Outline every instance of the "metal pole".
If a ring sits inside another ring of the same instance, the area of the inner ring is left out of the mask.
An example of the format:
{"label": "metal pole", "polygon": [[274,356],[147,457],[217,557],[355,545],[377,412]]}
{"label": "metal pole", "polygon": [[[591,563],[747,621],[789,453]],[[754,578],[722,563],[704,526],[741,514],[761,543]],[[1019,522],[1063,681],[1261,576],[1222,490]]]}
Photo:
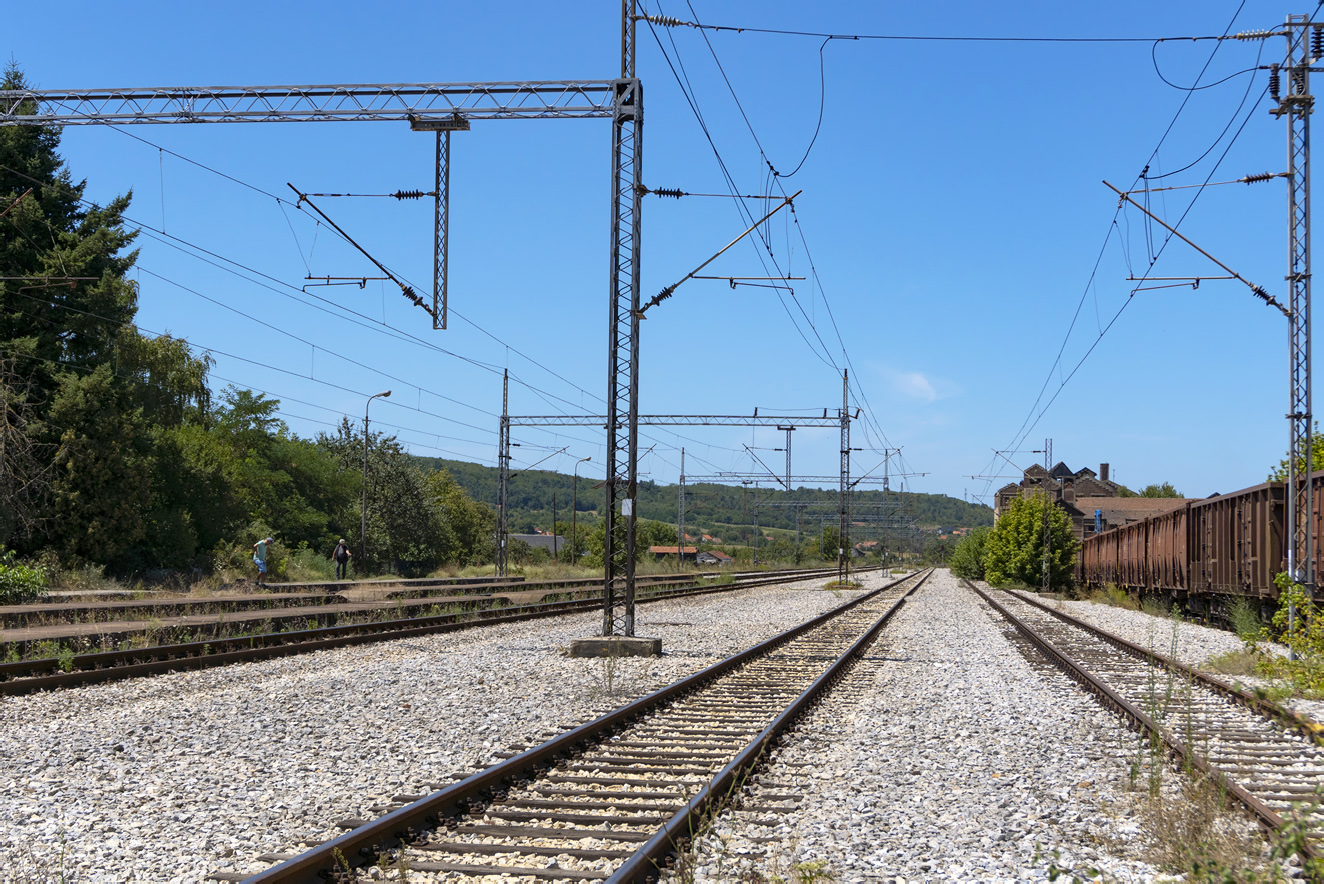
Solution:
{"label": "metal pole", "polygon": [[849,479],[850,438],[849,434],[848,370],[843,369],[843,403],[840,414],[840,484],[839,495],[838,584],[843,586],[848,580],[848,568],[846,564],[846,558],[848,542],[848,525],[847,498]]}
{"label": "metal pole", "polygon": [[[1051,554],[1050,507],[1054,505],[1045,483],[1043,519],[1043,561],[1042,590],[1045,594],[1051,591]],[[1045,448],[1047,469],[1052,471],[1052,439],[1046,439]]]}
{"label": "metal pole", "polygon": [[360,561],[365,571],[367,567],[366,550],[366,512],[368,493],[368,461],[369,439],[369,407],[372,400],[391,396],[391,391],[387,390],[369,397],[365,404],[364,437],[363,483],[361,505],[361,540]]}
{"label": "metal pole", "polygon": [[434,292],[433,313],[434,329],[443,330],[447,327],[448,281],[449,166],[451,133],[449,129],[444,131],[437,130],[437,153],[435,194]]}
{"label": "metal pole", "polygon": [[553,531],[553,560],[558,561],[557,534],[556,522],[557,510],[557,500],[556,493],[554,490],[553,495],[553,521],[552,525]]}
{"label": "metal pole", "polygon": [[678,571],[681,570],[683,562],[683,549],[685,534],[685,450],[683,446],[681,450],[678,501]]}
{"label": "metal pole", "polygon": [[[1287,120],[1288,158],[1289,286],[1289,354],[1290,386],[1288,472],[1286,509],[1287,537],[1286,566],[1291,578],[1302,585],[1308,598],[1314,595],[1313,487],[1312,483],[1313,457],[1311,384],[1310,297],[1309,122],[1314,103],[1309,91],[1309,73],[1314,54],[1311,43],[1324,44],[1318,26],[1309,25],[1309,16],[1289,15],[1286,20],[1287,42],[1287,94],[1278,96],[1278,71],[1274,70],[1270,90],[1278,104],[1271,112]],[[1296,611],[1289,606],[1289,630],[1295,627]]]}
{"label": "metal pole", "polygon": [[508,370],[503,373],[503,403],[499,435],[498,480],[499,484],[497,505],[498,513],[496,545],[494,555],[496,577],[507,577],[508,526],[508,485],[510,476],[511,446],[510,423],[508,411]]}
{"label": "metal pole", "polygon": [[634,77],[635,49],[635,0],[622,0],[622,78],[614,83],[612,136],[613,140],[611,261],[610,266],[607,410],[607,453],[605,493],[604,600],[602,635],[635,635],[635,528],[636,524],[639,339],[639,307],[641,212],[642,193],[637,184],[642,181],[642,84]]}
{"label": "metal pole", "polygon": [[591,456],[580,459],[576,463],[573,471],[574,475],[573,490],[572,513],[572,534],[571,557],[574,564],[578,564],[579,559],[578,554],[577,509],[577,486],[578,478],[577,471],[580,464],[591,460]]}

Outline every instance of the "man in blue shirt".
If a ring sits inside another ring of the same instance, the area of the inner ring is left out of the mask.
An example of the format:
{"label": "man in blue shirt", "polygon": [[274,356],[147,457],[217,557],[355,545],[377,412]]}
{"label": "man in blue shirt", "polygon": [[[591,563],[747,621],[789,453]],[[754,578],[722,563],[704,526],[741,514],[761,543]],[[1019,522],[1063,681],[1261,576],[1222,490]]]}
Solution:
{"label": "man in blue shirt", "polygon": [[259,541],[253,545],[253,559],[258,571],[257,584],[260,587],[265,587],[267,570],[266,557],[268,545],[274,543],[274,537],[268,537]]}

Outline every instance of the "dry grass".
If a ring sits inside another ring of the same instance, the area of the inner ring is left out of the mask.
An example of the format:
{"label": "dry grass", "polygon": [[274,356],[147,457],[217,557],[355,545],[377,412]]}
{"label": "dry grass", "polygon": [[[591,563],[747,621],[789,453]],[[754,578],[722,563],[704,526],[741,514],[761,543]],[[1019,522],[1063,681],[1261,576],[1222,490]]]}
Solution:
{"label": "dry grass", "polygon": [[1212,657],[1204,664],[1203,668],[1222,674],[1237,676],[1248,676],[1255,675],[1255,670],[1259,657],[1248,649],[1243,648]]}
{"label": "dry grass", "polygon": [[1240,814],[1231,810],[1224,791],[1215,782],[1202,778],[1185,781],[1177,795],[1153,797],[1144,805],[1141,815],[1145,822],[1150,839],[1152,861],[1165,869],[1186,875],[1188,880],[1231,882],[1272,880],[1271,870],[1266,867],[1265,842],[1252,832]]}

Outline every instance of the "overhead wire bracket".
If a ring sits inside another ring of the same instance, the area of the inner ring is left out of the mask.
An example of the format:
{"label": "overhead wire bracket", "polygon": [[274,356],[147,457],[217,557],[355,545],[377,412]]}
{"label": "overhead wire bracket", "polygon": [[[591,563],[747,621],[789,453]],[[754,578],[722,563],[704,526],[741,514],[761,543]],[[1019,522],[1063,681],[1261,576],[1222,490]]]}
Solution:
{"label": "overhead wire bracket", "polygon": [[400,280],[365,249],[360,245],[309,199],[308,195],[300,191],[291,183],[286,183],[299,197],[298,204],[306,203],[334,229],[351,245],[359,251],[383,273],[385,277],[399,286],[403,295],[414,304],[432,315],[435,323],[436,316],[435,312],[429,308],[424,300],[408,285]]}
{"label": "overhead wire bracket", "polygon": [[1129,194],[1122,191],[1106,181],[1102,182],[1119,196],[1119,205],[1124,201],[1134,206],[1150,218],[1214,263],[1251,289],[1252,293],[1269,305],[1277,309],[1286,317],[1291,319],[1291,311],[1279,302],[1265,290],[1263,286],[1253,283],[1216,258],[1134,200]]}

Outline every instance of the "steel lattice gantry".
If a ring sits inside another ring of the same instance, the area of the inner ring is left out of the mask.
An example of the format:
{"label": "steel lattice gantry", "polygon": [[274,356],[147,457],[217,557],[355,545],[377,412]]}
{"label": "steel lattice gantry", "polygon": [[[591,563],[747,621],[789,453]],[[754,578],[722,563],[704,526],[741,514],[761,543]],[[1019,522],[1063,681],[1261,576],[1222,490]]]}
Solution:
{"label": "steel lattice gantry", "polygon": [[1289,457],[1289,499],[1287,505],[1287,569],[1311,596],[1314,592],[1315,570],[1313,535],[1314,524],[1311,475],[1313,464],[1311,382],[1311,313],[1309,124],[1314,102],[1309,90],[1309,76],[1324,47],[1324,32],[1305,15],[1289,15],[1286,21],[1287,55],[1282,70],[1287,78],[1285,93],[1279,99],[1272,113],[1286,120],[1288,148],[1287,167],[1289,239],[1289,352],[1290,364]]}
{"label": "steel lattice gantry", "polygon": [[[448,178],[449,144],[442,137],[474,120],[535,119],[610,119],[612,124],[612,205],[609,285],[608,412],[604,420],[608,438],[606,508],[607,548],[604,582],[604,634],[633,634],[634,567],[633,556],[637,471],[638,315],[639,310],[643,104],[641,83],[635,76],[635,0],[621,0],[621,75],[616,79],[495,82],[131,88],[105,88],[78,90],[0,90],[0,126],[118,125],[192,123],[394,121],[437,132],[438,200],[443,200]],[[433,315],[436,328],[444,315],[444,255],[437,255]],[[445,248],[444,201],[438,207],[438,249]]]}
{"label": "steel lattice gantry", "polygon": [[[604,549],[608,580],[616,576],[615,592],[604,608],[604,619],[611,617],[612,624],[604,623],[604,635],[634,635],[634,527],[633,504],[637,479],[637,427],[642,426],[742,426],[782,428],[786,426],[848,428],[851,416],[847,412],[832,413],[826,408],[821,416],[752,415],[746,416],[702,415],[639,415],[635,410],[628,426],[612,415],[556,415],[522,416],[506,414],[504,409],[500,419],[498,462],[499,466],[497,562],[498,574],[505,574],[505,542],[507,534],[505,505],[507,501],[512,427],[607,427],[609,439],[620,439],[623,430],[629,432],[630,457],[627,474],[621,475],[619,461],[608,461],[608,502],[631,500],[629,519],[623,519],[617,536],[612,536],[614,508],[608,508],[606,543],[613,543],[610,557]],[[619,488],[628,482],[629,498],[610,496],[614,488]],[[630,392],[628,402],[634,407],[636,389]]]}

